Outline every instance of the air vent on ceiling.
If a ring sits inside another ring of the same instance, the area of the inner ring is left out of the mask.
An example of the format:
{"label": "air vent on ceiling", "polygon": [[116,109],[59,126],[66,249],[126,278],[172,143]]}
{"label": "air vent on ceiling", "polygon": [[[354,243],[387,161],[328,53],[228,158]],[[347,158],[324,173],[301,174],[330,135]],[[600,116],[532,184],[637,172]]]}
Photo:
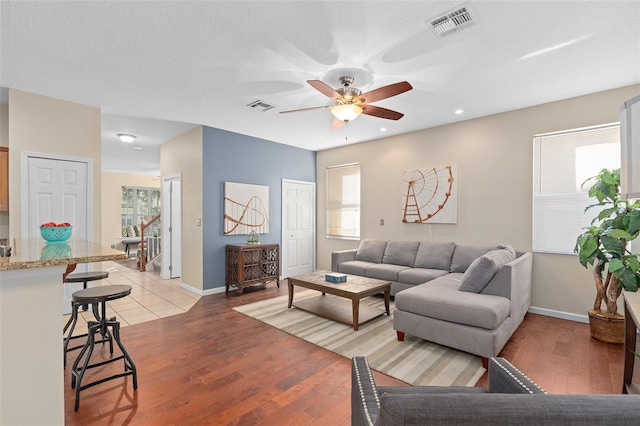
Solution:
{"label": "air vent on ceiling", "polygon": [[275,107],[275,105],[273,105],[261,100],[257,100],[247,105],[249,107],[258,109],[262,109],[262,111],[267,111]]}
{"label": "air vent on ceiling", "polygon": [[428,21],[435,34],[441,38],[451,34],[474,24],[475,20],[474,15],[468,5],[465,5],[447,13],[433,18]]}

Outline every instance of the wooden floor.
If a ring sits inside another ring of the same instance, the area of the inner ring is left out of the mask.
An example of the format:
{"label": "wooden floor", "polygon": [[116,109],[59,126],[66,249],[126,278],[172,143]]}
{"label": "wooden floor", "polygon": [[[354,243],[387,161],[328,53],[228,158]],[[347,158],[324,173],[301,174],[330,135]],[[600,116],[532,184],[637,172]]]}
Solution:
{"label": "wooden floor", "polygon": [[[350,360],[320,348],[234,311],[232,307],[287,293],[287,286],[269,284],[268,288],[246,289],[242,296],[220,294],[204,297],[187,313],[129,326],[122,329],[122,340],[138,367],[138,390],[133,392],[131,377],[117,379],[82,391],[79,412],[74,411],[74,391],[70,388],[69,365],[65,371],[65,413],[67,425],[200,425],[204,424],[261,425],[350,425]],[[550,393],[619,393],[622,385],[623,345],[607,344],[590,339],[588,325],[531,314],[529,313],[501,354]],[[374,372],[378,385],[405,385],[396,379]],[[92,378],[122,367],[118,362],[91,370]],[[109,354],[106,346],[95,352]],[[486,373],[478,384],[486,385]]]}

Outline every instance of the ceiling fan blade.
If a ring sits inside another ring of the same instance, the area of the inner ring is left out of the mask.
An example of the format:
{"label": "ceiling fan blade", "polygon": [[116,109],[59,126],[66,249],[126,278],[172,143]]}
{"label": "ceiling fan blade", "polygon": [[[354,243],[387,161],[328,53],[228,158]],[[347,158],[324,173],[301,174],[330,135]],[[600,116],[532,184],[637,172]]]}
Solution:
{"label": "ceiling fan blade", "polygon": [[407,81],[403,81],[382,87],[363,94],[358,97],[365,103],[369,103],[388,98],[403,93],[412,89],[412,87]]}
{"label": "ceiling fan blade", "polygon": [[334,100],[335,101],[342,100],[343,96],[325,83],[320,80],[307,80],[307,83],[326,96]]}
{"label": "ceiling fan blade", "polygon": [[394,120],[398,120],[404,116],[402,113],[388,109],[376,106],[370,105],[364,105],[362,113],[365,114],[381,118]]}
{"label": "ceiling fan blade", "polygon": [[321,106],[317,107],[312,107],[300,109],[283,111],[280,112],[281,114],[297,112],[310,111],[310,110],[327,109],[333,107],[331,106]]}
{"label": "ceiling fan blade", "polygon": [[331,130],[335,130],[339,129],[343,126],[344,122],[335,117],[334,118],[331,124]]}

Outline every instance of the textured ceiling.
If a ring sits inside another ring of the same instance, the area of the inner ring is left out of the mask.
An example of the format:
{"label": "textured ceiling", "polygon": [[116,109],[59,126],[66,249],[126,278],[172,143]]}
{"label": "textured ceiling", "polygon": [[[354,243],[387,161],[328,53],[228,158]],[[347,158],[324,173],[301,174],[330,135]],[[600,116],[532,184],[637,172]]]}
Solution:
{"label": "textured ceiling", "polygon": [[[158,173],[159,144],[201,124],[313,150],[319,150],[412,131],[623,86],[640,83],[640,1],[472,1],[468,2],[386,1],[331,2],[327,1],[99,2],[1,2],[0,85],[101,108],[103,113],[103,168],[109,171]],[[335,88],[345,69],[357,77],[354,86],[366,91],[402,80],[410,81],[414,90],[374,104],[406,114],[397,122],[363,115],[347,125],[348,132],[328,130],[332,117],[328,109],[280,115],[278,111],[326,105],[329,100],[304,82],[309,79],[321,79]],[[465,4],[471,8],[477,23],[445,38],[438,38],[427,25],[429,19]],[[141,151],[124,150],[114,134],[124,132],[137,133]],[[276,106],[266,111],[246,106],[257,99]],[[464,114],[454,115],[455,109],[464,109]]]}

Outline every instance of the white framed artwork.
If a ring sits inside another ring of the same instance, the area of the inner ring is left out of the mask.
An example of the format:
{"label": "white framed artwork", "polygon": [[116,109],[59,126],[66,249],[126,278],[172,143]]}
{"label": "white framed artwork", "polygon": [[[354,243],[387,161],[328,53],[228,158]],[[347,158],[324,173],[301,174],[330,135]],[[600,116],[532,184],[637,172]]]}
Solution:
{"label": "white framed artwork", "polygon": [[244,235],[248,234],[253,230],[260,234],[269,233],[269,186],[229,182],[225,182],[224,209],[224,235]]}
{"label": "white framed artwork", "polygon": [[457,223],[457,166],[448,165],[439,167],[405,170],[402,175],[402,223],[440,223],[453,224]]}

